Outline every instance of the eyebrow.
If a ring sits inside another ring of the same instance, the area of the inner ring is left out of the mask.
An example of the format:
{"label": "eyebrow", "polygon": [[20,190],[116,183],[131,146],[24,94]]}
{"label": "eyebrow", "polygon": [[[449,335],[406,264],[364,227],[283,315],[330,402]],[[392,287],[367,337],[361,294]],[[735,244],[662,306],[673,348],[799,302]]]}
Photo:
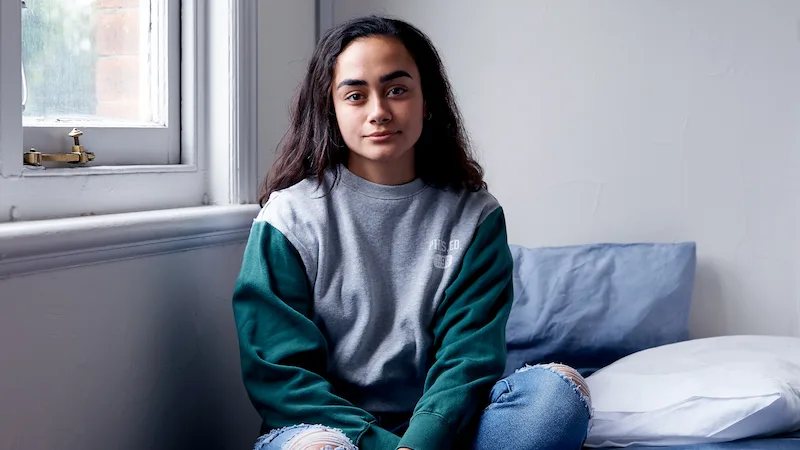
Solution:
{"label": "eyebrow", "polygon": [[[413,77],[407,72],[403,70],[398,70],[382,76],[381,76],[379,80],[380,83],[384,83],[398,78],[407,77],[413,79]],[[352,79],[345,79],[337,86],[337,90],[345,86],[365,86],[369,84],[363,80]]]}

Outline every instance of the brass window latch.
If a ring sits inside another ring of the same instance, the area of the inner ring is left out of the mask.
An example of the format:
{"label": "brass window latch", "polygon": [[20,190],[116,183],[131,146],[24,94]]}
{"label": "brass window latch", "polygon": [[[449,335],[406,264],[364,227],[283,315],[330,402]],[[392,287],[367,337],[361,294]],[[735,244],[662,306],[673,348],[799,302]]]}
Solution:
{"label": "brass window latch", "polygon": [[94,160],[95,156],[93,152],[86,152],[83,146],[79,142],[79,138],[84,133],[76,128],[74,128],[68,135],[74,139],[74,144],[70,153],[42,153],[32,149],[24,154],[23,159],[25,165],[41,166],[43,162],[63,162],[77,164],[83,164],[88,162]]}

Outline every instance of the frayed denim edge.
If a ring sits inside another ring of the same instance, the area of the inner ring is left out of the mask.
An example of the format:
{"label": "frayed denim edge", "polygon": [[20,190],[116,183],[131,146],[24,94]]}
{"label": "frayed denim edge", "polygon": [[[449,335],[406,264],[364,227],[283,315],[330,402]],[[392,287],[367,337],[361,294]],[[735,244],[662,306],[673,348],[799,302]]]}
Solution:
{"label": "frayed denim edge", "polygon": [[[315,425],[302,423],[298,424],[274,429],[259,438],[254,446],[254,449],[258,448],[273,441],[277,436],[284,432],[303,427],[315,430],[329,431],[339,433],[353,450],[358,450],[358,448],[344,433],[341,429],[326,426],[318,424]],[[286,443],[288,445],[298,436],[295,436]]]}
{"label": "frayed denim edge", "polygon": [[529,370],[538,368],[543,370],[547,370],[554,373],[570,385],[570,386],[577,394],[589,414],[589,418],[587,430],[587,437],[589,434],[593,426],[594,412],[594,408],[581,391],[578,385],[568,377],[550,365],[544,364],[539,364],[533,365],[529,364],[525,364],[522,368],[516,369],[514,373],[521,373]]}

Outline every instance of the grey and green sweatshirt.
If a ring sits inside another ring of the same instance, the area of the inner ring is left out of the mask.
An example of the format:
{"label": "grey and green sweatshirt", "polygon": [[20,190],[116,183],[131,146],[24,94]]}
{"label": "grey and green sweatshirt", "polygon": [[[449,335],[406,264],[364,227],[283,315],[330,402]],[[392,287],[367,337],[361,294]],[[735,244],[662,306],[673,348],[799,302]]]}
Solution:
{"label": "grey and green sweatshirt", "polygon": [[[506,367],[505,328],[512,301],[512,266],[502,209],[487,191],[457,192],[432,188],[419,179],[400,186],[382,186],[360,178],[341,166],[337,175],[331,170],[321,184],[309,179],[273,194],[253,224],[233,298],[245,387],[264,424],[264,430],[299,424],[320,424],[343,431],[362,450],[391,450],[402,446],[417,450],[450,449],[487,402],[490,388]],[[412,420],[403,436],[397,436],[376,424],[375,415],[386,413],[408,413]]]}

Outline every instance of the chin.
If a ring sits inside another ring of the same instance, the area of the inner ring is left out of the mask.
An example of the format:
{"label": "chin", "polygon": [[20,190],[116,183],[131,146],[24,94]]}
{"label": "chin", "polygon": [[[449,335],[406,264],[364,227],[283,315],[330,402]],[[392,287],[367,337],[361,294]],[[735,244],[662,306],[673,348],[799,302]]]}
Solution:
{"label": "chin", "polygon": [[413,151],[412,149],[406,148],[401,149],[394,145],[388,146],[371,145],[366,148],[362,148],[356,151],[351,151],[362,158],[377,162],[388,162],[401,159],[409,153]]}

